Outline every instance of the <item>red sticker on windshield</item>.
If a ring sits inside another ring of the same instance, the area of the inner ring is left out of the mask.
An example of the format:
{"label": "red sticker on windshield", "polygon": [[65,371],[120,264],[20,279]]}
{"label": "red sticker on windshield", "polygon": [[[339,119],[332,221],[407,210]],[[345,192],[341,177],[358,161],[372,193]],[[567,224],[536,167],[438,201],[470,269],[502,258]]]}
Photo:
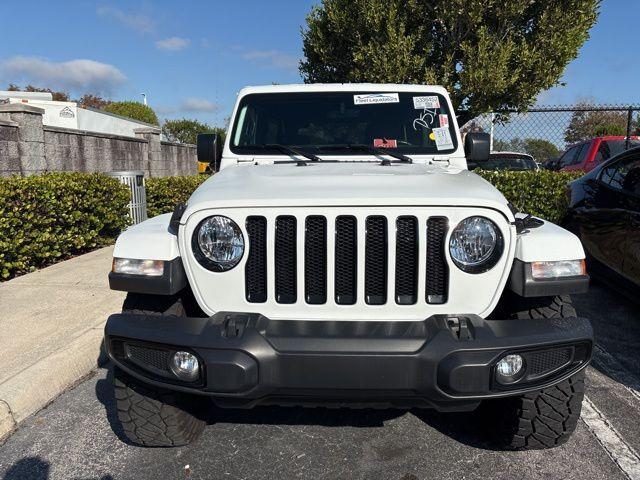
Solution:
{"label": "red sticker on windshield", "polygon": [[397,148],[397,140],[393,139],[374,139],[373,142],[373,146],[377,148]]}
{"label": "red sticker on windshield", "polygon": [[444,114],[440,114],[439,117],[440,128],[441,127],[449,126],[448,125],[448,115]]}

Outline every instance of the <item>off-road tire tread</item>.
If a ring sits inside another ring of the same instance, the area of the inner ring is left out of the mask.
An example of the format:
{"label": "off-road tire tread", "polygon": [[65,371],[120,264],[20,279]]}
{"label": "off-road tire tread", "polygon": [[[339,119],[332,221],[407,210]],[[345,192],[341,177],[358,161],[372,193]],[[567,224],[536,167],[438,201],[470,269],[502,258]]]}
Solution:
{"label": "off-road tire tread", "polygon": [[198,438],[207,423],[185,409],[185,398],[179,393],[153,388],[140,382],[116,367],[114,370],[113,381],[118,419],[127,438],[134,444],[149,447],[175,447],[189,444]]}
{"label": "off-road tire tread", "polygon": [[124,301],[122,309],[123,313],[128,313],[146,315],[159,315],[186,316],[185,308],[181,296],[178,294],[170,296],[146,294],[135,293],[129,292]]}
{"label": "off-road tire tread", "polygon": [[516,450],[543,449],[558,446],[566,442],[575,429],[580,416],[582,402],[584,394],[584,370],[557,385],[535,392],[495,402],[491,406],[494,410],[502,412],[499,431],[497,440],[504,447]]}
{"label": "off-road tire tread", "polygon": [[[565,443],[575,429],[580,415],[582,402],[584,395],[584,369],[560,383],[542,390],[515,397],[486,401],[483,405],[486,427],[492,432],[500,446],[510,449],[521,450],[551,448]],[[511,294],[503,298],[501,318],[522,319],[541,319],[575,317],[576,312],[568,295],[561,296],[525,298]]]}
{"label": "off-road tire tread", "polygon": [[567,295],[548,297],[537,297],[525,298],[513,295],[510,295],[505,301],[503,308],[507,310],[504,314],[503,318],[522,319],[539,319],[576,317],[576,312],[572,304],[571,297]]}

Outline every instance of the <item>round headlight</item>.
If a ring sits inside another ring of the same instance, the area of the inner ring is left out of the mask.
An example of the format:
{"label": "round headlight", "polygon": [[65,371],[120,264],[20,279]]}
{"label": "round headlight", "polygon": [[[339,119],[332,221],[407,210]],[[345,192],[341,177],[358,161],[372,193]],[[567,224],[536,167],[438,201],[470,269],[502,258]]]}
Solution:
{"label": "round headlight", "polygon": [[211,270],[220,272],[229,270],[236,266],[240,261],[244,252],[244,239],[241,231],[238,225],[232,220],[223,216],[213,216],[202,220],[195,230],[192,239],[192,247],[196,258],[202,266]]}
{"label": "round headlight", "polygon": [[494,267],[502,255],[504,244],[502,234],[494,222],[484,217],[474,216],[463,220],[455,227],[451,235],[449,247],[451,257],[458,268],[469,273],[482,273]]}

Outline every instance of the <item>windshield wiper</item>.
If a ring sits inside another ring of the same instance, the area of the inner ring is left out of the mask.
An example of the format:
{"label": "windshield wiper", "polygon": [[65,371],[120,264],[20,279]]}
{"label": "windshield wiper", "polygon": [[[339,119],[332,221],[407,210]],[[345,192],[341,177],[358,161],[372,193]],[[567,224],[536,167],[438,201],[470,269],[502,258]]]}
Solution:
{"label": "windshield wiper", "polygon": [[349,148],[354,149],[365,151],[372,154],[383,155],[387,155],[407,163],[411,163],[414,161],[409,157],[397,152],[395,152],[389,149],[384,149],[370,146],[362,144],[356,144],[352,145],[349,145]]}
{"label": "windshield wiper", "polygon": [[[412,163],[413,161],[411,158],[403,154],[386,149],[374,147],[362,144],[350,144],[346,145],[331,145],[320,147],[318,148],[327,150],[332,149],[344,149],[364,151],[371,154],[376,155],[382,156],[387,155],[406,163]],[[383,165],[389,164],[387,160],[383,160]]]}
{"label": "windshield wiper", "polygon": [[312,161],[317,162],[323,161],[322,159],[316,155],[309,153],[303,152],[295,148],[289,146],[278,144],[268,144],[262,146],[265,148],[278,150],[289,155],[294,156],[296,155],[304,157]]}
{"label": "windshield wiper", "polygon": [[[277,150],[293,157],[296,155],[300,156],[312,161],[317,162],[323,161],[322,159],[314,154],[303,152],[297,149],[292,147],[279,144],[251,144],[239,146],[243,149]],[[295,160],[298,164],[303,166],[308,164],[303,160]],[[288,163],[289,161],[284,162]]]}

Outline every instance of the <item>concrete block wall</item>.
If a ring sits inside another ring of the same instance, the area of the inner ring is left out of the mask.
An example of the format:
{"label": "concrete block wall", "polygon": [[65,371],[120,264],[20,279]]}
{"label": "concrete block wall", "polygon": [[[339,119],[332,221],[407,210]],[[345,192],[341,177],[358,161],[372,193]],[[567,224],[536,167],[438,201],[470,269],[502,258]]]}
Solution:
{"label": "concrete block wall", "polygon": [[19,175],[23,176],[54,171],[104,172],[123,170],[143,170],[148,177],[179,175],[191,175],[197,173],[196,149],[193,145],[174,144],[160,141],[160,128],[143,128],[136,130],[136,137],[130,137],[56,127],[42,125],[43,110],[26,104],[0,105],[0,176]]}

